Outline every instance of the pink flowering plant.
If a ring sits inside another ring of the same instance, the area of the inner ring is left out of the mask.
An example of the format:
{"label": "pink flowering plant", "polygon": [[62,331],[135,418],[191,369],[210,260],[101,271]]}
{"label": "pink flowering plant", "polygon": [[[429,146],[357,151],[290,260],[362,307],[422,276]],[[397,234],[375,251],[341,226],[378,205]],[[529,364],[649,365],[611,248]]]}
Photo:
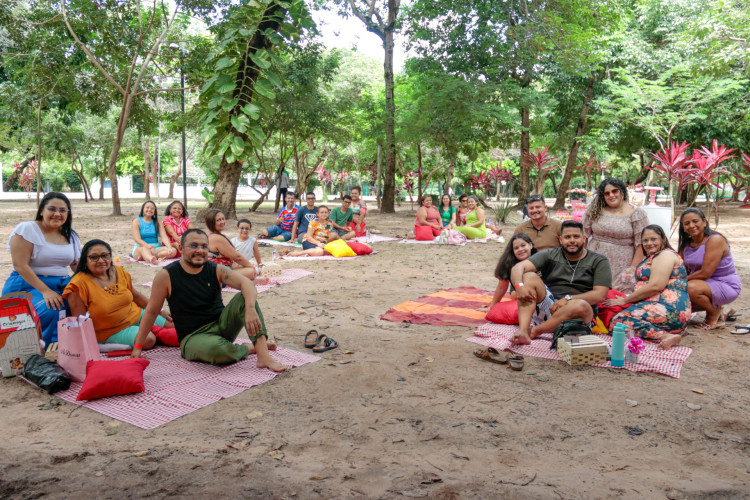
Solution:
{"label": "pink flowering plant", "polygon": [[645,349],[645,345],[643,341],[640,337],[632,337],[628,345],[628,349],[632,354],[637,355]]}

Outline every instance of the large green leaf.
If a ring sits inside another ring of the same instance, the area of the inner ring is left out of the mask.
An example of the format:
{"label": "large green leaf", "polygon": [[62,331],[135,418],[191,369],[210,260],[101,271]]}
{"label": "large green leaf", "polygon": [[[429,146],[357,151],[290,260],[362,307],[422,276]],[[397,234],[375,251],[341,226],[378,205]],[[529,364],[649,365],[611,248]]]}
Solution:
{"label": "large green leaf", "polygon": [[233,65],[234,64],[234,60],[232,58],[228,57],[223,57],[217,61],[215,68],[218,71],[229,67]]}

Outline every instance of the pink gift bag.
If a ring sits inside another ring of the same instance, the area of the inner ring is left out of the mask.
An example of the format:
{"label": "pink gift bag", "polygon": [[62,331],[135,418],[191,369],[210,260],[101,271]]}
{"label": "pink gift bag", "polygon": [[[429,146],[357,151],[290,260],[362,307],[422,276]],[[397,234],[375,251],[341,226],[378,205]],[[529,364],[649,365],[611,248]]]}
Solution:
{"label": "pink gift bag", "polygon": [[68,317],[58,322],[58,364],[68,372],[74,381],[81,382],[85,379],[87,362],[91,360],[100,360],[101,357],[92,321],[87,312],[86,316]]}

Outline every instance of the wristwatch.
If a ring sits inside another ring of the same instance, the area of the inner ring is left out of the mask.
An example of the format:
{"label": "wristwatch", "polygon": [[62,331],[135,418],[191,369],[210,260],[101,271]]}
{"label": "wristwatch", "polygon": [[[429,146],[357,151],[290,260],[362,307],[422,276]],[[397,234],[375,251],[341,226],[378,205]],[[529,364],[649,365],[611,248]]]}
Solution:
{"label": "wristwatch", "polygon": [[564,297],[567,301],[571,301],[573,298],[570,294],[566,294]]}

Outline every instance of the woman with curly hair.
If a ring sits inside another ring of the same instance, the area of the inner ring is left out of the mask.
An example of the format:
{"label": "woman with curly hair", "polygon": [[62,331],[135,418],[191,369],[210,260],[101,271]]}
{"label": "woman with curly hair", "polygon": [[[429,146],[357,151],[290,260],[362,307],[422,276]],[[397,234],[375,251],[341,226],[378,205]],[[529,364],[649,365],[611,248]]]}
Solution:
{"label": "woman with curly hair", "polygon": [[647,213],[641,208],[629,204],[627,186],[618,178],[607,178],[600,183],[596,196],[589,206],[583,219],[584,233],[590,238],[587,248],[608,258],[612,273],[613,288],[627,294],[633,291],[634,285],[633,277],[636,265],[644,258],[641,242],[641,233],[649,223]]}

